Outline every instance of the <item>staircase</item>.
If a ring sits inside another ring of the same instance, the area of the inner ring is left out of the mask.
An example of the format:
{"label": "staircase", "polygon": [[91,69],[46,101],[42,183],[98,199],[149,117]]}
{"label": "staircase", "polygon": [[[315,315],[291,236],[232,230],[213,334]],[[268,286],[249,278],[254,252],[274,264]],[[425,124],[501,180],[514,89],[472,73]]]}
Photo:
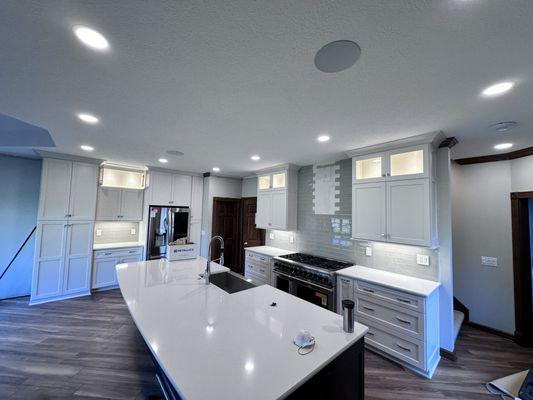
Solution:
{"label": "staircase", "polygon": [[467,307],[456,298],[454,296],[454,341],[457,341],[457,338],[460,332],[461,328],[464,323],[469,321],[469,311]]}

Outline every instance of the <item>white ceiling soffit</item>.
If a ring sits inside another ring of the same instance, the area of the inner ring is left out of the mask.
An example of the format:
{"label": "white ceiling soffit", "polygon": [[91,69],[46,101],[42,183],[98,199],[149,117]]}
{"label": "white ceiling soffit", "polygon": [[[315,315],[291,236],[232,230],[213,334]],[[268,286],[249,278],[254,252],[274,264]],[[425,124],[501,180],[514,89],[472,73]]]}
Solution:
{"label": "white ceiling soffit", "polygon": [[[345,157],[345,151],[439,130],[460,140],[453,150],[454,158],[491,154],[495,143],[514,142],[514,149],[533,145],[533,91],[531,79],[533,23],[533,0],[494,1],[470,0],[342,0],[334,1],[304,0],[288,1],[210,0],[204,2],[119,0],[112,1],[60,0],[3,0],[0,16],[0,88],[0,112],[49,129],[59,152],[84,156],[81,143],[95,147],[90,157],[134,164],[156,165],[169,149],[185,153],[181,157],[169,157],[165,168],[203,172],[219,166],[222,174],[249,176],[256,170],[288,162],[302,166]],[[325,44],[338,40],[355,41],[361,48],[361,56],[352,67],[337,73],[324,73],[315,68],[314,56]],[[84,25],[99,31],[110,42],[107,51],[96,51],[82,44],[71,31],[74,25]],[[514,89],[502,96],[486,98],[479,93],[490,84],[510,80],[516,82]],[[487,127],[499,121],[517,121],[519,125],[504,135]],[[98,116],[99,124],[83,124],[75,115],[82,112]],[[332,140],[318,144],[316,138],[326,133]],[[251,161],[252,154],[261,156],[259,161]]]}

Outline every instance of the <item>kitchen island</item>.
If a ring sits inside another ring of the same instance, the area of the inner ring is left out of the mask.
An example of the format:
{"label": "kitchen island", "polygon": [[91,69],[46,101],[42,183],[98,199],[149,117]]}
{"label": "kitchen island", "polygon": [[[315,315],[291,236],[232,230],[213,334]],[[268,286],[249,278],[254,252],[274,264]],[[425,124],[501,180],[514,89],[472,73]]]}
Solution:
{"label": "kitchen island", "polygon": [[[167,395],[185,399],[297,399],[304,398],[363,399],[363,338],[368,328],[356,322],[353,334],[342,331],[342,317],[270,286],[264,285],[231,294],[212,284],[207,285],[198,276],[205,268],[206,259],[199,259],[171,262],[159,260],[117,265],[118,280],[122,294],[136,325],[150,350],[159,369],[159,379],[169,391]],[[306,355],[299,355],[292,339],[303,329],[309,330],[316,339],[315,350]],[[212,262],[212,273],[226,272],[227,268]]]}

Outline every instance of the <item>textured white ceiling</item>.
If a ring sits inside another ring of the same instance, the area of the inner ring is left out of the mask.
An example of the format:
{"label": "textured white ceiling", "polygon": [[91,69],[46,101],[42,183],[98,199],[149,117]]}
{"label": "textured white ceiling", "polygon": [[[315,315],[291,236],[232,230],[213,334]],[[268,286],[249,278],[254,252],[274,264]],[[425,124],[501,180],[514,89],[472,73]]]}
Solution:
{"label": "textured white ceiling", "polygon": [[[511,140],[519,148],[533,145],[533,91],[530,77],[533,63],[533,1],[451,0],[375,0],[357,1],[273,0],[193,1],[83,0],[47,1],[2,0],[0,16],[0,112],[49,129],[61,153],[87,155],[78,148],[83,142],[95,146],[93,156],[114,161],[155,165],[168,148],[185,152],[183,157],[167,156],[169,168],[204,172],[216,165],[226,174],[247,175],[253,170],[285,162],[303,165],[341,157],[345,150],[437,130],[460,139],[453,155],[461,157],[493,153],[492,144]],[[355,40],[362,48],[361,58],[352,68],[337,74],[322,73],[314,67],[313,56],[327,42],[340,39]],[[91,26],[103,33],[112,44],[108,53],[95,52],[80,44],[70,30],[75,23]],[[489,100],[478,95],[486,85],[506,79],[516,80],[518,84],[510,94]],[[521,126],[505,136],[488,131],[487,126],[502,120],[517,120]],[[74,116],[79,110],[97,114],[103,122],[96,126],[83,125]],[[325,131],[333,138],[329,144],[318,144],[314,138]],[[261,162],[250,162],[250,154],[261,154]]]}

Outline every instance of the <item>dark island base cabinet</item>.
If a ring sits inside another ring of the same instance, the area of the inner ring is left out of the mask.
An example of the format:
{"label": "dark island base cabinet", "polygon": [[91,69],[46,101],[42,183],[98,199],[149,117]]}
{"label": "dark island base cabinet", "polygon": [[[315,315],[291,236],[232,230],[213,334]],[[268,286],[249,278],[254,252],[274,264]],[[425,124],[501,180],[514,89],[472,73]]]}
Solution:
{"label": "dark island base cabinet", "polygon": [[[364,338],[362,338],[336,358],[310,379],[285,398],[289,400],[364,400]],[[152,358],[157,370],[156,377],[165,393],[165,397],[170,400],[182,400],[158,364],[154,357]],[[254,399],[254,394],[250,393],[249,399]]]}

